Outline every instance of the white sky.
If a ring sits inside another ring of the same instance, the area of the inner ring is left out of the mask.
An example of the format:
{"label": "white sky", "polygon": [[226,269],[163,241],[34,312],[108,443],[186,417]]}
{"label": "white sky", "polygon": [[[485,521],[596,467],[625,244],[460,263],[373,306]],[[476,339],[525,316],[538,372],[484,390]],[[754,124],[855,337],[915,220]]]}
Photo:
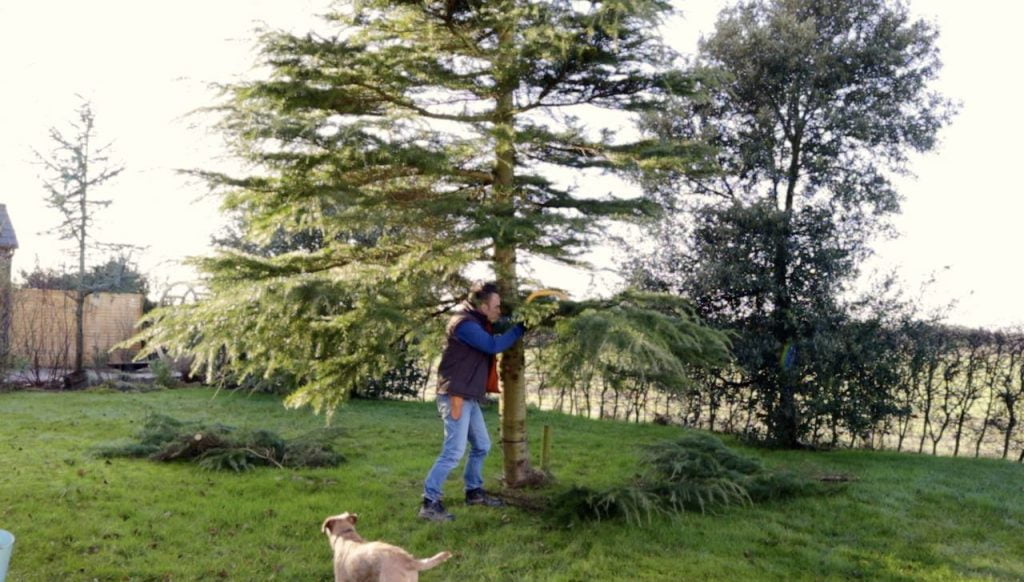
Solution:
{"label": "white sky", "polygon": [[[203,197],[206,188],[175,173],[177,168],[205,168],[225,164],[219,138],[195,127],[187,112],[216,102],[210,82],[227,82],[252,72],[254,28],[261,23],[302,33],[317,23],[312,14],[323,11],[327,0],[182,0],[172,3],[137,0],[0,0],[0,11],[0,203],[6,204],[21,245],[14,259],[14,272],[74,263],[52,230],[61,219],[47,206],[32,148],[47,152],[49,127],[66,128],[79,102],[76,93],[91,99],[101,143],[113,141],[113,156],[127,167],[123,174],[94,193],[114,203],[98,215],[96,237],[103,241],[146,245],[138,260],[157,288],[192,275],[176,264],[182,257],[207,253],[209,238],[222,222],[214,201]],[[1024,134],[1024,118],[1017,113],[1021,93],[1019,24],[1024,20],[1024,4],[1011,0],[911,0],[914,13],[937,24],[944,67],[937,88],[964,106],[952,125],[943,131],[940,149],[912,161],[917,179],[900,182],[904,213],[894,220],[902,238],[877,244],[869,269],[897,269],[912,295],[933,272],[938,276],[924,300],[932,306],[959,301],[948,319],[957,324],[999,327],[1024,323],[1024,272],[1020,262],[1024,192],[1016,173],[1022,152],[1018,137]],[[692,52],[699,34],[710,32],[722,0],[694,0],[679,3],[684,17],[673,19],[665,29],[671,43],[682,52]],[[589,278],[549,279],[556,271],[540,269],[544,282],[582,293],[594,283]]]}

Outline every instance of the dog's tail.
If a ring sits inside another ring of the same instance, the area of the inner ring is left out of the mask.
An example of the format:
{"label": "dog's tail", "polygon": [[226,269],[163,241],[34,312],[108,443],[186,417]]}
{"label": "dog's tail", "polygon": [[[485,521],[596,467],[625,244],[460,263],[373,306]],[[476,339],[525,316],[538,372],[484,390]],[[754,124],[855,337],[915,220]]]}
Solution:
{"label": "dog's tail", "polygon": [[443,551],[430,558],[414,560],[414,568],[417,570],[426,570],[435,567],[448,559],[453,555],[447,551]]}

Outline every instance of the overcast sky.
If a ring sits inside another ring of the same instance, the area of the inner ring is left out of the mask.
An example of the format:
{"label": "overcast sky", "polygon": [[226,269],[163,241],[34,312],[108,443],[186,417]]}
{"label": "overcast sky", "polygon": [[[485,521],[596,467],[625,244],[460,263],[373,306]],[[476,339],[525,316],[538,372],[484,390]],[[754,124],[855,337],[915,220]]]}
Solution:
{"label": "overcast sky", "polygon": [[[321,0],[181,0],[172,3],[141,0],[3,0],[0,4],[0,62],[4,85],[0,98],[0,203],[6,203],[20,242],[14,265],[15,272],[74,263],[51,229],[61,221],[55,211],[45,207],[40,171],[31,150],[47,151],[47,128],[68,126],[81,95],[92,101],[101,142],[113,141],[113,155],[126,166],[124,173],[94,194],[114,202],[98,216],[97,238],[106,242],[125,242],[149,247],[137,257],[157,288],[192,274],[176,264],[184,256],[208,253],[209,238],[222,222],[214,200],[203,199],[204,187],[175,173],[175,169],[223,165],[219,137],[196,127],[188,112],[216,101],[208,83],[229,81],[252,73],[254,28],[262,24],[301,32],[309,29],[328,3]],[[963,104],[960,114],[942,134],[939,150],[913,159],[912,169],[918,178],[898,183],[905,198],[902,214],[894,222],[902,237],[879,243],[867,270],[896,268],[911,294],[934,273],[937,280],[923,300],[931,307],[957,300],[950,322],[993,327],[1024,324],[1024,271],[1020,261],[1024,192],[1018,177],[1024,121],[1020,113],[1020,22],[1024,21],[1024,3],[1008,0],[912,0],[912,12],[938,25],[944,68],[936,88]],[[692,52],[701,33],[709,33],[723,1],[705,0],[678,3],[683,13],[665,27],[667,39],[680,51]],[[559,278],[541,269],[545,284],[563,286],[579,294],[599,288],[589,277]]]}

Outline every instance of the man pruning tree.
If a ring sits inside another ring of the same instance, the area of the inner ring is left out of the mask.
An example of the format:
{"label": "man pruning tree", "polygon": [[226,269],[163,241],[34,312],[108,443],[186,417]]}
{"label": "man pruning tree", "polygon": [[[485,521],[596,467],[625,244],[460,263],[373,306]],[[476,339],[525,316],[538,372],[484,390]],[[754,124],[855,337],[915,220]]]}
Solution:
{"label": "man pruning tree", "polygon": [[491,446],[481,407],[487,392],[499,392],[496,355],[512,347],[524,334],[525,328],[521,323],[502,334],[494,334],[492,325],[501,315],[501,298],[494,283],[475,283],[470,287],[467,299],[450,319],[446,329],[446,345],[442,355],[438,373],[437,404],[444,426],[443,449],[426,477],[419,517],[434,521],[450,521],[455,517],[447,512],[442,502],[442,487],[448,475],[462,459],[468,442],[471,447],[465,470],[465,501],[467,505],[502,506],[503,502],[486,494],[483,488],[482,466]]}

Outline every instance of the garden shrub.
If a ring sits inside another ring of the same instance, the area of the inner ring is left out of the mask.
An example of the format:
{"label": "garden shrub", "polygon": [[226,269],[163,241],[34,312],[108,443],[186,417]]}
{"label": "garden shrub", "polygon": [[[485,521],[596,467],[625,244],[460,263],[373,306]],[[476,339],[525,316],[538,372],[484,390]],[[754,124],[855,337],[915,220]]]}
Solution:
{"label": "garden shrub", "polygon": [[176,386],[176,382],[169,362],[162,358],[157,358],[149,361],[148,366],[150,371],[153,375],[155,384],[168,388],[172,388]]}

